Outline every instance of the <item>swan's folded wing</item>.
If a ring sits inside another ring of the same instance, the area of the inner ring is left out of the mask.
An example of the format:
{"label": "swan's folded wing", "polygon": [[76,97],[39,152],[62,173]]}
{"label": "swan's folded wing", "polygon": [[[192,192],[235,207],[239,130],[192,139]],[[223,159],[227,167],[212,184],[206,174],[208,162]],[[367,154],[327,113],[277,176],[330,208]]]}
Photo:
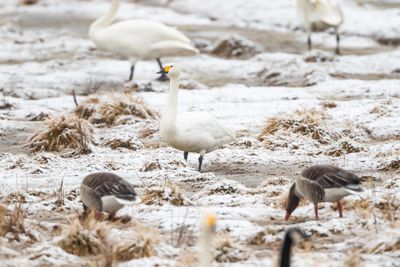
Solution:
{"label": "swan's folded wing", "polygon": [[161,41],[151,44],[148,51],[147,57],[160,57],[176,55],[177,56],[189,56],[194,55],[199,53],[199,51],[194,47],[190,44],[185,43],[178,41],[171,40],[167,40],[165,41]]}
{"label": "swan's folded wing", "polygon": [[341,170],[342,171],[332,173],[328,173],[319,178],[316,182],[322,186],[324,188],[335,188],[342,187],[351,189],[355,191],[362,191],[362,188],[360,186],[361,182],[361,178],[356,175],[352,173],[347,171]]}
{"label": "swan's folded wing", "polygon": [[325,23],[332,26],[337,26],[343,23],[343,14],[339,4],[336,0],[320,0],[316,5],[316,11],[315,13],[319,14],[319,19]]}
{"label": "swan's folded wing", "polygon": [[230,142],[235,140],[234,134],[226,128],[215,118],[211,114],[204,112],[184,112],[179,114],[178,113],[176,124],[178,125],[177,130],[177,138],[179,139],[189,147],[191,147],[195,150],[201,150],[205,147],[207,151],[211,151],[216,148],[222,145]]}

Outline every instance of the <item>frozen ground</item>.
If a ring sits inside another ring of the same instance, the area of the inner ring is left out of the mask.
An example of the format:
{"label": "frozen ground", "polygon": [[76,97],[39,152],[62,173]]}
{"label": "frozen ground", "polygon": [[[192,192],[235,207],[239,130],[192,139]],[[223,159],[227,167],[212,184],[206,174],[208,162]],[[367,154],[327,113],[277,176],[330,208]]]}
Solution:
{"label": "frozen ground", "polygon": [[[157,129],[157,121],[129,118],[126,124],[104,127],[93,126],[95,143],[90,154],[69,156],[65,153],[45,152],[32,153],[21,145],[37,130],[47,126],[43,119],[72,113],[75,107],[71,93],[74,88],[81,104],[91,95],[100,96],[109,91],[116,95],[139,88],[135,95],[142,96],[149,107],[162,112],[168,83],[155,82],[156,62],[139,62],[136,74],[137,84],[127,84],[129,63],[97,50],[87,37],[89,23],[107,9],[109,1],[43,0],[32,6],[19,6],[17,0],[8,0],[0,2],[0,87],[5,97],[0,102],[0,176],[1,218],[15,213],[17,199],[22,195],[23,226],[0,232],[0,266],[103,266],[105,253],[88,252],[99,255],[80,256],[65,252],[60,244],[76,229],[96,240],[107,240],[107,248],[114,252],[141,240],[149,240],[152,250],[151,257],[116,261],[122,266],[196,266],[195,251],[201,216],[205,210],[216,212],[218,219],[216,253],[218,261],[213,266],[274,266],[284,230],[292,226],[299,226],[312,236],[312,248],[299,245],[294,254],[293,266],[400,266],[399,206],[400,202],[399,162],[400,154],[400,53],[399,46],[400,4],[396,1],[344,1],[346,21],[342,28],[343,56],[333,56],[334,38],[330,33],[313,34],[317,51],[306,53],[305,37],[295,19],[292,1],[221,1],[201,0],[145,1],[126,1],[118,14],[118,19],[151,18],[179,27],[194,41],[204,53],[192,58],[177,58],[164,60],[180,62],[186,70],[179,97],[179,110],[208,110],[235,132],[239,140],[205,156],[203,173],[196,172],[197,157],[191,154],[187,165],[183,160],[183,154],[160,143],[157,132],[149,137],[141,137],[140,132],[143,128]],[[339,219],[334,205],[322,204],[320,221],[314,221],[311,203],[303,203],[288,223],[284,222],[284,200],[294,177],[305,167],[317,163],[329,163],[351,170],[366,178],[366,193],[345,199],[345,219]],[[128,215],[135,219],[127,224],[106,221],[94,226],[80,225],[77,218],[82,211],[78,193],[80,182],[84,175],[96,171],[112,171],[128,179],[147,202],[123,208],[118,215]],[[245,49],[238,48],[231,58],[210,52],[221,38],[239,40],[248,45]],[[105,144],[115,139],[133,140],[139,144],[136,150],[123,148],[112,149]],[[287,127],[277,126],[271,134],[258,138],[267,121],[296,121]],[[321,137],[316,139],[305,130],[298,131],[306,117],[311,118]],[[60,205],[59,189],[62,180],[64,204]],[[156,203],[148,202],[154,192],[159,192]],[[99,229],[107,233],[100,239]]]}

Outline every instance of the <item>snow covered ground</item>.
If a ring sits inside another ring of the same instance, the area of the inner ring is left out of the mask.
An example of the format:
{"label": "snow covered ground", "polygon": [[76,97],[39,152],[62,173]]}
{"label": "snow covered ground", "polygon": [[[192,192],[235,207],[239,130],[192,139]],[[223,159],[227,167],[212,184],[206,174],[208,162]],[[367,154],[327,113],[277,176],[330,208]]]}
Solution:
{"label": "snow covered ground", "polygon": [[[70,0],[41,0],[33,6],[18,5],[18,0],[7,0],[0,3],[0,214],[3,225],[0,230],[0,266],[103,266],[110,257],[116,266],[196,266],[197,239],[203,211],[215,212],[218,219],[214,266],[275,266],[279,248],[285,229],[298,225],[311,235],[312,248],[300,244],[294,251],[293,266],[400,266],[400,209],[400,48],[400,3],[396,1],[345,1],[343,7],[346,19],[342,29],[343,56],[334,56],[335,39],[331,32],[313,34],[316,51],[306,53],[306,37],[298,25],[291,0],[271,1],[208,0],[124,1],[116,19],[149,18],[173,25],[185,32],[203,52],[199,56],[163,60],[178,62],[185,68],[179,95],[179,111],[198,110],[210,112],[235,133],[239,140],[205,156],[203,173],[196,172],[197,156],[190,153],[188,163],[184,162],[182,153],[166,146],[159,139],[158,132],[144,136],[143,129],[158,129],[157,121],[153,119],[124,118],[126,123],[108,126],[92,124],[94,143],[86,155],[61,152],[31,152],[23,145],[34,132],[47,127],[45,119],[74,113],[75,106],[71,93],[74,89],[81,105],[93,96],[103,100],[128,90],[143,98],[149,108],[162,112],[169,83],[156,82],[157,62],[140,62],[136,69],[136,83],[126,83],[130,63],[97,49],[87,36],[87,29],[92,21],[107,10],[110,1]],[[284,202],[293,179],[304,167],[322,163],[335,164],[365,177],[365,193],[346,198],[344,218],[339,220],[335,205],[320,204],[320,221],[314,220],[312,204],[304,202],[288,222],[284,221]],[[121,209],[117,216],[128,215],[134,219],[127,223],[106,221],[95,224],[78,221],[82,210],[79,200],[79,183],[85,175],[97,171],[110,171],[119,174],[134,185],[144,202]],[[270,135],[259,136],[267,121],[278,121]],[[222,39],[235,45],[219,54],[215,48]],[[109,143],[118,139],[133,145],[129,148],[111,148]],[[90,251],[69,250],[74,237],[81,247],[90,247]],[[144,247],[146,243],[148,253],[133,253],[129,248]],[[21,213],[16,209],[21,202]]]}

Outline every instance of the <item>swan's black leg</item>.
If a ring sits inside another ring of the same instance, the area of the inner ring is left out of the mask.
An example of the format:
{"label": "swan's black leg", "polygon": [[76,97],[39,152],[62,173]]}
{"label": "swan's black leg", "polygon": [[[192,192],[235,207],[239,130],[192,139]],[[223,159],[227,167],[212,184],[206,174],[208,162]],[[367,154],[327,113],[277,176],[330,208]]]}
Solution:
{"label": "swan's black leg", "polygon": [[135,66],[136,65],[132,64],[130,69],[130,73],[129,80],[127,81],[132,81],[134,74],[134,70]]}
{"label": "swan's black leg", "polygon": [[188,154],[188,152],[184,152],[184,159],[187,163],[188,157],[189,152]]}
{"label": "swan's black leg", "polygon": [[201,172],[201,169],[203,160],[203,156],[201,154],[198,159],[199,162],[199,166],[198,171]]}
{"label": "swan's black leg", "polygon": [[[164,81],[168,80],[167,76],[163,71],[162,73],[159,78],[156,79],[160,81]],[[162,70],[164,69],[163,68],[161,60],[158,58],[155,60],[157,61],[161,71]]]}
{"label": "swan's black leg", "polygon": [[311,51],[312,50],[312,46],[311,35],[312,34],[308,33],[308,40],[307,38],[308,44],[308,51]]}
{"label": "swan's black leg", "polygon": [[340,36],[337,29],[335,29],[336,39],[336,48],[335,52],[338,56],[339,55],[341,54],[340,49]]}

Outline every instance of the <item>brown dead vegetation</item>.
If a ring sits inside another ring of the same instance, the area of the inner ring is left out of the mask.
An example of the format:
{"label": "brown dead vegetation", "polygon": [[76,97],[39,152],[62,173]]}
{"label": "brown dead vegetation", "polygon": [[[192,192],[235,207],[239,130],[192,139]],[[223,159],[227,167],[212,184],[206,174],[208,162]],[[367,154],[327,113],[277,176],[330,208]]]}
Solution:
{"label": "brown dead vegetation", "polygon": [[319,111],[315,109],[303,109],[290,114],[273,118],[268,120],[266,126],[262,130],[259,136],[258,135],[258,140],[262,141],[266,140],[268,136],[284,132],[289,132],[309,137],[317,141],[322,144],[326,144],[333,140],[337,139],[339,135],[337,132],[333,132],[325,128],[322,124],[327,115],[323,111]]}
{"label": "brown dead vegetation", "polygon": [[328,150],[325,154],[329,156],[338,157],[348,154],[353,153],[357,153],[362,151],[366,151],[366,149],[364,147],[355,145],[351,142],[347,140],[340,142],[339,144],[334,146]]}
{"label": "brown dead vegetation", "polygon": [[382,167],[381,166],[381,170],[386,172],[395,171],[399,172],[400,170],[400,160],[395,160],[391,161],[391,162],[387,164]]}
{"label": "brown dead vegetation", "polygon": [[134,259],[142,258],[147,257],[151,257],[156,255],[155,249],[156,241],[151,234],[145,234],[149,229],[144,229],[138,233],[134,238],[129,238],[125,244],[116,247],[113,252],[113,256],[114,260],[119,261],[128,261]]}
{"label": "brown dead vegetation", "polygon": [[30,137],[26,143],[25,146],[29,148],[34,152],[45,151],[55,151],[60,152],[67,148],[72,149],[76,152],[82,154],[86,154],[91,152],[90,145],[93,141],[92,130],[90,123],[73,115],[63,116],[48,120],[44,129],[39,130]]}
{"label": "brown dead vegetation", "polygon": [[125,94],[108,94],[101,96],[89,98],[88,100],[80,105],[75,109],[75,113],[78,117],[86,119],[95,124],[99,124],[103,123],[109,126],[122,124],[126,124],[129,116],[140,119],[157,119],[160,115],[148,106],[143,100],[142,98],[134,96],[130,92]]}
{"label": "brown dead vegetation", "polygon": [[166,184],[162,187],[145,188],[145,193],[141,199],[141,202],[147,205],[158,205],[160,206],[166,204],[164,203],[169,203],[175,206],[183,206],[189,204],[189,201],[182,196],[180,188],[170,182],[166,182]]}
{"label": "brown dead vegetation", "polygon": [[3,237],[10,233],[9,239],[19,241],[19,234],[25,233],[24,218],[24,213],[22,207],[23,199],[19,198],[17,202],[15,202],[14,207],[10,212],[6,206],[0,206],[0,236]]}

